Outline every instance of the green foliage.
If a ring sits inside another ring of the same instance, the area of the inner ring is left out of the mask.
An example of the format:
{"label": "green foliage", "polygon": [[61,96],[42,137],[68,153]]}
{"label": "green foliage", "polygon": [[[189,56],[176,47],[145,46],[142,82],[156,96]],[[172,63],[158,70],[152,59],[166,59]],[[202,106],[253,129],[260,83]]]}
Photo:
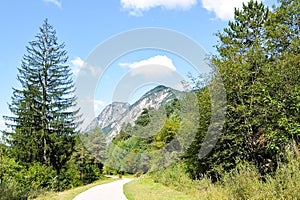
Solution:
{"label": "green foliage", "polygon": [[167,117],[174,121],[180,121],[181,119],[180,113],[181,109],[180,100],[176,98],[170,103],[172,104],[167,104],[165,107]]}
{"label": "green foliage", "polygon": [[150,123],[151,119],[150,118],[149,109],[145,108],[144,108],[141,114],[137,119],[135,122],[135,124],[141,126],[145,127],[146,126]]}
{"label": "green foliage", "polygon": [[10,145],[15,156],[21,161],[25,163],[40,162],[53,167],[58,173],[67,161],[71,154],[75,143],[73,135],[77,133],[75,130],[77,126],[76,119],[76,115],[78,111],[73,111],[75,103],[74,88],[71,69],[67,64],[67,53],[64,49],[65,45],[58,42],[55,31],[46,19],[41,28],[34,41],[30,42],[26,49],[27,51],[22,60],[21,65],[18,70],[18,80],[21,85],[21,89],[13,89],[12,102],[9,107],[15,117],[4,117],[10,122],[9,126],[14,130],[10,133],[5,133],[7,141]]}
{"label": "green foliage", "polygon": [[104,135],[99,127],[96,127],[93,131],[80,135],[80,140],[81,138],[82,143],[87,150],[94,156],[94,158],[98,159],[99,162],[104,161],[106,157],[106,145],[107,147],[106,140],[105,135]]}
{"label": "green foliage", "polygon": [[157,171],[151,172],[150,174],[154,181],[155,182],[159,182],[167,186],[173,187],[174,189],[179,190],[183,189],[185,187],[190,187],[190,186],[193,181],[194,180],[191,180],[185,172],[183,167],[180,163],[176,163],[170,166],[166,169],[163,168]]}
{"label": "green foliage", "polygon": [[0,188],[1,200],[26,200],[28,195],[27,194],[24,190],[21,185],[16,182],[12,180],[8,179],[9,180],[5,180],[5,182],[0,183]]}
{"label": "green foliage", "polygon": [[71,157],[62,170],[58,176],[58,184],[56,190],[60,191],[66,189],[90,183],[101,178],[102,178],[102,172],[103,164],[97,158],[94,154],[89,152],[84,145],[87,145],[81,141],[82,136],[81,139],[78,135],[76,138],[76,144],[73,153]]}
{"label": "green foliage", "polygon": [[1,152],[0,156],[1,156],[0,164],[1,176],[0,185],[0,189],[1,199],[8,200],[13,199],[11,200],[18,199],[27,199],[27,191],[22,186],[16,179],[17,175],[18,177],[18,172],[23,170],[24,167],[20,165],[13,159],[8,157],[7,155],[7,151],[4,151],[5,146],[4,145],[0,143],[1,147]]}
{"label": "green foliage", "polygon": [[1,169],[2,167],[2,177],[0,185],[1,199],[25,199],[34,197],[38,195],[43,190],[50,190],[55,188],[56,181],[56,171],[51,168],[39,163],[34,163],[28,168],[23,166],[18,163],[12,158],[6,157],[8,156],[3,155],[2,160]]}
{"label": "green foliage", "polygon": [[[141,172],[145,173],[151,169],[153,170],[160,167],[168,164],[164,158],[169,156],[170,160],[176,155],[172,152],[162,152],[163,148],[173,140],[179,130],[181,117],[179,113],[180,105],[180,101],[176,99],[165,106],[166,113],[162,112],[163,107],[157,110],[149,109],[144,109],[135,122],[135,126],[129,125],[117,135],[109,146],[107,153],[107,159],[105,163],[110,169],[114,169],[118,172],[123,172],[134,173]],[[159,127],[159,128],[155,135],[149,135],[148,132],[152,132]],[[162,114],[168,114],[164,117],[161,117]],[[177,149],[170,149],[176,152]],[[162,126],[159,125],[160,122]]]}
{"label": "green foliage", "polygon": [[[115,137],[114,138],[112,142],[115,144],[118,144],[118,142],[127,140],[128,139],[132,136],[126,132],[128,131],[126,131],[121,130],[119,134]],[[127,129],[131,128],[131,126],[126,126],[128,127],[125,129],[129,130]]]}
{"label": "green foliage", "polygon": [[126,172],[133,173],[141,171],[145,172],[149,170],[148,169],[149,164],[147,164],[147,159],[140,155],[138,155],[147,150],[147,145],[144,141],[143,139],[136,137],[132,136],[125,140],[122,140],[117,143],[113,141],[114,145],[110,145],[108,152],[108,159],[107,159],[105,164],[111,168],[115,169],[118,172]]}
{"label": "green foliage", "polygon": [[41,191],[42,190],[50,190],[55,188],[56,180],[56,173],[54,169],[40,163],[34,163],[27,169],[25,168],[17,173],[16,177],[15,177],[17,182],[22,186],[23,190],[27,190],[28,192],[27,193],[29,197],[34,197],[38,195]]}
{"label": "green foliage", "polygon": [[[200,93],[199,102],[204,101],[200,107],[200,114],[201,118],[198,132],[192,145],[186,153],[187,170],[195,180],[207,175],[214,181],[220,179],[224,171],[229,171],[245,161],[253,163],[258,169],[260,174],[264,175],[275,172],[279,162],[286,160],[287,153],[294,144],[299,145],[300,120],[299,115],[299,98],[300,90],[299,81],[300,77],[299,60],[299,13],[295,7],[299,8],[299,1],[280,1],[281,5],[271,12],[261,3],[251,0],[240,10],[235,10],[234,20],[229,22],[228,27],[218,34],[220,42],[217,48],[219,55],[213,57],[212,62],[215,67],[216,73],[220,74],[226,91],[227,103],[226,119],[222,134],[212,152],[204,158],[199,159],[199,150],[202,146],[203,139],[207,131],[210,115],[205,113],[209,108],[208,94]],[[283,29],[288,35],[282,35]]]}
{"label": "green foliage", "polygon": [[187,165],[186,169],[190,174],[193,178],[200,178],[200,175],[205,173],[206,171],[207,173],[208,167],[212,164],[210,163],[199,159],[199,150],[201,149],[204,138],[206,136],[210,120],[211,114],[211,104],[209,91],[207,87],[200,89],[196,92],[197,96],[197,99],[199,103],[199,118],[202,120],[199,120],[199,124],[198,131],[193,141],[185,153],[184,158],[185,156],[185,162]]}
{"label": "green foliage", "polygon": [[[0,187],[1,199],[25,199],[33,197],[43,190],[61,190],[89,183],[100,178],[103,166],[101,161],[106,160],[105,173],[138,172],[147,172],[152,170],[151,174],[155,181],[204,199],[300,199],[298,189],[300,182],[300,169],[299,154],[300,132],[300,77],[299,0],[280,0],[278,7],[271,11],[260,2],[251,0],[240,9],[236,9],[234,18],[223,31],[217,34],[220,40],[217,46],[218,55],[212,58],[214,73],[221,76],[226,92],[227,99],[225,124],[218,141],[211,152],[203,158],[199,158],[199,149],[210,148],[210,141],[203,143],[209,129],[217,129],[219,121],[211,124],[213,114],[210,90],[213,85],[206,85],[203,78],[196,84],[200,86],[195,92],[199,106],[199,120],[196,128],[193,119],[198,117],[183,115],[187,113],[194,114],[186,104],[195,104],[187,97],[183,100],[176,99],[159,110],[145,108],[135,122],[135,126],[129,125],[117,135],[107,149],[104,136],[99,128],[81,136],[82,142],[76,135],[76,115],[78,111],[73,111],[75,100],[70,68],[67,64],[67,55],[63,44],[58,43],[55,30],[46,20],[40,29],[35,41],[30,42],[19,69],[18,78],[22,89],[14,89],[10,109],[16,117],[5,117],[13,131],[4,133],[8,147],[0,143]],[[169,165],[174,158],[178,158],[178,150],[189,144],[184,137],[194,138],[184,156],[179,155],[179,159],[183,159],[184,163]],[[209,81],[213,82],[219,77],[213,76]],[[195,137],[191,134],[197,129]],[[162,117],[163,109],[166,115]]]}
{"label": "green foliage", "polygon": [[224,172],[221,179],[217,183],[212,183],[211,179],[205,176],[200,180],[191,180],[185,172],[185,165],[177,164],[171,166],[165,169],[153,172],[150,174],[154,182],[160,183],[176,190],[190,195],[196,199],[243,199],[299,199],[299,192],[298,188],[300,183],[300,163],[299,156],[293,156],[289,155],[287,163],[280,163],[275,174],[273,176],[269,175],[264,177],[260,175],[259,171],[253,164],[245,162],[241,162],[229,172]]}
{"label": "green foliage", "polygon": [[164,126],[162,128],[155,136],[154,146],[159,149],[163,147],[170,142],[171,142],[176,135],[180,127],[180,123],[169,119],[168,118],[165,122]]}
{"label": "green foliage", "polygon": [[263,47],[265,39],[265,33],[264,24],[267,19],[269,12],[262,3],[251,1],[247,5],[243,4],[243,10],[235,10],[235,20],[229,23],[229,28],[225,28],[223,34],[219,33],[219,37],[222,43],[218,48],[220,56],[213,59],[214,64],[218,67],[223,80],[224,85],[226,89],[227,101],[227,115],[223,134],[215,150],[216,153],[212,157],[214,161],[226,170],[233,168],[242,160],[251,160],[253,155],[258,148],[256,145],[260,134],[258,131],[261,126],[261,121],[257,118],[260,113],[260,107],[258,104],[261,98],[261,93],[259,87],[262,84],[264,76],[261,71],[266,63],[265,54]]}

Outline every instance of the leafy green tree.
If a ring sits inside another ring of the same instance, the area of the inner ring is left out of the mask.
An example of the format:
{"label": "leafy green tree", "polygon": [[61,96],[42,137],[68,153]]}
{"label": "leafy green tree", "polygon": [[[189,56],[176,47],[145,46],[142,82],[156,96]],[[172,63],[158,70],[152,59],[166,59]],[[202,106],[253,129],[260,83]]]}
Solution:
{"label": "leafy green tree", "polygon": [[[175,115],[179,113],[180,111],[180,103],[179,99],[175,98],[171,103],[166,105],[165,108],[167,117],[169,118],[172,116],[170,115]],[[177,117],[179,117],[178,115]]]}
{"label": "leafy green tree", "polygon": [[165,123],[161,130],[155,135],[155,139],[154,143],[155,147],[159,149],[160,148],[164,147],[164,146],[172,141],[176,135],[180,127],[180,123],[169,119],[168,118],[165,122]]}
{"label": "leafy green tree", "polygon": [[95,158],[96,160],[97,158],[99,162],[103,162],[106,158],[106,147],[107,147],[105,135],[104,135],[99,127],[96,127],[94,130],[88,133],[81,135],[81,139],[84,146]]}
{"label": "leafy green tree", "polygon": [[86,147],[86,144],[82,142],[82,137],[76,136],[76,142],[73,153],[68,161],[61,171],[58,178],[59,179],[58,184],[57,190],[67,189],[71,187],[74,187],[90,183],[101,178],[102,178],[102,172],[103,164],[97,159],[96,155],[89,152]]}
{"label": "leafy green tree", "polygon": [[[207,173],[213,178],[217,178],[223,170],[229,170],[233,168],[242,160],[252,160],[253,151],[257,148],[254,144],[258,137],[257,133],[261,123],[256,120],[255,116],[259,114],[259,110],[255,103],[260,100],[260,92],[257,88],[258,83],[263,75],[261,73],[261,68],[266,64],[266,57],[264,47],[266,35],[264,26],[267,19],[269,11],[263,4],[252,0],[247,4],[243,4],[243,8],[235,10],[234,20],[229,22],[228,27],[224,31],[217,34],[220,40],[220,42],[217,48],[219,55],[214,57],[212,61],[217,71],[221,76],[225,87],[227,99],[227,109],[225,125],[221,137],[211,153],[201,160],[197,151],[197,146],[199,150],[203,141],[203,136],[207,131],[209,116],[203,112],[210,106],[200,106],[200,121],[205,120],[206,122],[200,123],[199,132],[193,144],[187,154],[188,161],[191,165],[190,170],[194,178],[199,178],[203,174]],[[203,99],[208,103],[210,102],[205,94],[205,89],[200,96]]]}
{"label": "leafy green tree", "polygon": [[[202,159],[199,158],[199,150],[201,149],[204,138],[206,136],[208,128],[210,123],[211,111],[211,104],[209,91],[207,86],[203,88],[196,91],[197,97],[197,99],[199,103],[199,121],[198,130],[196,134],[194,139],[189,147],[185,152],[184,156],[186,165],[186,170],[193,178],[197,179],[201,178],[201,175],[205,174],[210,166],[213,164],[209,162],[208,157],[206,157]],[[191,127],[184,127],[185,130],[187,130]],[[209,156],[212,154],[208,155]]]}
{"label": "leafy green tree", "polygon": [[300,100],[300,87],[299,83],[300,75],[300,70],[299,66],[300,58],[300,27],[300,15],[299,11],[300,1],[281,0],[279,5],[270,16],[266,24],[267,46],[267,54],[269,58],[269,63],[263,68],[264,80],[264,84],[260,84],[263,98],[261,117],[261,121],[263,121],[263,125],[260,130],[264,135],[260,139],[260,144],[264,153],[268,155],[268,158],[274,162],[286,160],[286,151],[292,151],[295,146],[299,145],[300,140],[299,136],[300,130],[299,104]]}
{"label": "leafy green tree", "polygon": [[[197,154],[197,149],[201,148],[201,143],[203,139],[203,135],[208,118],[204,118],[206,123],[200,124],[198,133],[195,140],[186,154],[187,158],[186,162],[188,170],[194,178],[199,178],[204,174],[208,174],[215,180],[221,176],[223,172],[231,170],[238,164],[244,161],[254,162],[262,175],[276,170],[279,161],[284,161],[288,150],[292,149],[299,144],[299,98],[299,81],[300,76],[299,65],[299,1],[282,0],[280,6],[271,12],[261,3],[254,1],[244,4],[242,10],[235,10],[235,17],[224,30],[224,32],[218,34],[220,42],[217,48],[219,55],[213,57],[213,63],[222,77],[226,89],[227,103],[227,109],[225,125],[222,134],[213,150],[207,157],[200,159]],[[201,120],[203,114],[200,108]]]}
{"label": "leafy green tree", "polygon": [[218,154],[214,156],[215,162],[227,170],[231,169],[242,160],[255,160],[257,155],[255,151],[258,147],[257,141],[261,135],[259,131],[262,124],[258,116],[261,111],[261,107],[257,105],[262,99],[261,92],[259,87],[264,81],[265,75],[261,72],[267,62],[265,50],[266,33],[265,26],[270,11],[265,7],[263,3],[251,0],[248,4],[244,4],[242,10],[235,10],[235,20],[229,23],[229,28],[225,28],[223,33],[218,33],[221,43],[217,48],[221,56],[213,58],[213,63],[217,66],[221,74],[226,91],[227,101],[227,115],[224,129],[224,133],[220,139],[219,146],[217,146]]}
{"label": "leafy green tree", "polygon": [[149,114],[150,110],[149,112],[150,109],[145,108],[144,107],[142,112],[135,122],[136,125],[143,126],[143,127],[147,126],[150,122],[151,121],[150,116],[150,112]]}
{"label": "leafy green tree", "polygon": [[294,54],[299,54],[299,40],[300,28],[299,30],[300,20],[299,22],[300,15],[299,11],[300,1],[298,0],[279,0],[280,6],[276,7],[274,12],[271,13],[266,25],[268,39],[267,42],[267,46],[270,58],[275,58],[283,55],[288,52]]}
{"label": "leafy green tree", "polygon": [[26,48],[27,52],[22,59],[21,65],[18,69],[18,80],[21,86],[20,89],[13,88],[12,102],[9,107],[14,116],[5,118],[10,121],[9,125],[13,131],[4,133],[17,159],[25,163],[40,162],[53,167],[58,173],[67,161],[72,153],[75,142],[74,137],[78,123],[77,122],[77,117],[78,110],[74,109],[76,99],[74,95],[75,88],[73,82],[71,69],[67,64],[68,58],[64,43],[59,44],[54,28],[45,20],[34,40]]}

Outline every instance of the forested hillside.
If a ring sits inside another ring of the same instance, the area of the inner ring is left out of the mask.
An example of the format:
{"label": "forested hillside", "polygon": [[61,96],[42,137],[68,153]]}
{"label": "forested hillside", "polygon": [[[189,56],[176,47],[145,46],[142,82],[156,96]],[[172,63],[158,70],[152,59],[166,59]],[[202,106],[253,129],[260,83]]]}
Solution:
{"label": "forested hillside", "polygon": [[[300,118],[299,112],[300,104],[299,82],[300,78],[299,35],[299,1],[281,1],[281,5],[272,11],[263,4],[255,1],[251,1],[240,10],[235,10],[235,20],[229,22],[228,27],[218,33],[219,43],[216,47],[219,54],[212,57],[213,71],[222,78],[226,93],[226,117],[222,132],[216,145],[208,155],[202,158],[199,154],[204,140],[207,134],[212,114],[209,84],[214,81],[214,76],[207,82],[201,83],[202,79],[196,79],[194,92],[198,98],[199,108],[199,114],[198,131],[192,143],[184,154],[176,158],[184,163],[187,171],[193,179],[198,179],[204,176],[208,176],[214,181],[220,180],[223,173],[230,171],[240,164],[248,162],[254,165],[262,176],[274,173],[277,169],[280,163],[285,163],[290,154],[295,155],[299,150]],[[137,134],[127,134],[125,129],[114,139],[113,144],[118,147],[114,150],[112,146],[109,150],[108,161],[116,164],[115,169],[123,171],[127,171],[126,167],[135,166],[137,171],[149,171],[153,164],[144,164],[145,160],[140,160],[133,155],[144,152],[148,153],[164,147],[178,134],[180,128],[189,129],[183,126],[183,122],[188,119],[181,116],[183,107],[179,103],[188,101],[175,100],[165,108],[167,117],[162,128],[156,135],[146,138],[139,138],[132,136]],[[147,126],[150,120],[151,112],[146,107],[142,114],[135,123],[138,131],[138,126]],[[177,153],[176,144],[171,152]],[[149,168],[137,167],[147,165]],[[182,147],[178,142],[178,148]],[[159,154],[163,157],[169,156]]]}

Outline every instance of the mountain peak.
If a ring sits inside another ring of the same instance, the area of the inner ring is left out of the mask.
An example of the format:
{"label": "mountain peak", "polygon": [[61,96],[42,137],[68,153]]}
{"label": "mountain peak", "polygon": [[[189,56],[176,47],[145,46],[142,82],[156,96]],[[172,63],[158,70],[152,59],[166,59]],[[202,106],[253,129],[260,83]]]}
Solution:
{"label": "mountain peak", "polygon": [[163,85],[159,85],[147,92],[137,101],[131,105],[129,103],[119,102],[114,102],[104,108],[97,118],[94,119],[87,129],[88,130],[92,130],[97,127],[101,128],[104,134],[106,134],[108,142],[109,142],[120,132],[122,128],[128,124],[133,124],[139,115],[140,115],[144,108],[148,108],[150,107],[154,109],[158,109],[172,99],[176,98],[177,94],[181,93],[181,92]]}
{"label": "mountain peak", "polygon": [[125,102],[112,102],[112,103],[105,107],[99,115],[90,123],[85,132],[91,131],[97,127],[98,127],[103,130],[106,127],[115,122],[118,118],[118,116],[122,115],[130,106],[130,104]]}

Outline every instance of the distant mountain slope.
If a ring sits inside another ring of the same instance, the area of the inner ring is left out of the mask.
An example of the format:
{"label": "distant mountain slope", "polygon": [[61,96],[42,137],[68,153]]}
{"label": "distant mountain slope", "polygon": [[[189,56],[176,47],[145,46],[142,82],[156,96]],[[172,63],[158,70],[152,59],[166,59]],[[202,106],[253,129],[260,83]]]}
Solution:
{"label": "distant mountain slope", "polygon": [[137,101],[134,104],[130,105],[127,103],[115,102],[109,105],[100,113],[98,117],[94,119],[86,129],[88,131],[92,130],[97,126],[102,129],[103,133],[108,136],[106,137],[109,143],[121,130],[123,128],[128,124],[134,124],[134,122],[141,113],[144,108],[150,108],[157,109],[171,100],[179,96],[183,93],[177,90],[167,87],[160,85],[151,90],[146,93]]}
{"label": "distant mountain slope", "polygon": [[118,120],[121,115],[126,111],[127,111],[130,106],[130,104],[129,103],[117,102],[112,102],[114,103],[110,104],[104,108],[102,112],[90,123],[85,132],[88,132],[98,127],[103,130],[106,127]]}

